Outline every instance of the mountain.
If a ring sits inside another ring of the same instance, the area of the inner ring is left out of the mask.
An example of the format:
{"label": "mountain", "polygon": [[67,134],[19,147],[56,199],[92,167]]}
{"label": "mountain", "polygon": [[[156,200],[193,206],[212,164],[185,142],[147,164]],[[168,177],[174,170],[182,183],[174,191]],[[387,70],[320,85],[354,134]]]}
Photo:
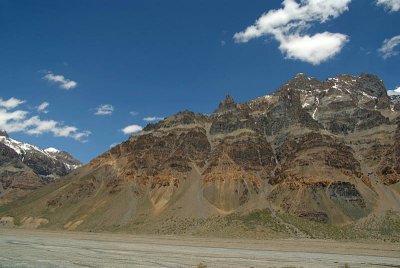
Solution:
{"label": "mountain", "polygon": [[43,150],[35,146],[14,140],[4,131],[0,131],[0,204],[4,204],[24,196],[28,193],[45,185],[81,166],[81,163],[66,152],[64,152],[51,148]]}
{"label": "mountain", "polygon": [[68,172],[75,169],[76,169],[83,165],[82,164],[79,160],[76,159],[67,152],[58,150],[59,149],[53,148],[48,148],[43,151],[46,152],[50,156],[63,163],[66,168]]}
{"label": "mountain", "polygon": [[363,73],[359,76],[341,75],[324,81],[298,74],[272,94],[256,98],[244,103],[237,103],[229,95],[210,116],[184,110],[155,124],[147,125],[144,130],[96,158],[87,165],[72,173],[63,180],[37,191],[24,200],[0,208],[0,213],[15,224],[24,225],[26,220],[52,228],[62,228],[70,230],[97,230],[164,233],[181,233],[255,237],[273,236],[344,237],[384,237],[390,239],[400,239],[400,108],[397,102],[388,96],[383,81],[373,75]]}

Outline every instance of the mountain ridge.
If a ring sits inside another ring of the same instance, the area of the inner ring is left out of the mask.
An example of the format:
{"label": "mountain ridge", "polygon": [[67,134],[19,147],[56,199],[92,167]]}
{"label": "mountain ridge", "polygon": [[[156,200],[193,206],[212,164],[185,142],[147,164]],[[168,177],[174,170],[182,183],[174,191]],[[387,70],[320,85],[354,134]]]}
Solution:
{"label": "mountain ridge", "polygon": [[0,131],[0,204],[9,202],[24,196],[31,191],[39,188],[67,174],[82,165],[79,161],[75,159],[68,153],[54,149],[50,150],[47,149],[43,150],[33,145],[15,140],[10,137],[6,131]]}
{"label": "mountain ridge", "polygon": [[[147,125],[142,132],[131,136],[128,140],[110,149],[61,181],[35,193],[25,201],[8,206],[0,215],[15,217],[16,222],[25,217],[45,219],[48,227],[72,230],[115,230],[156,232],[167,233],[183,229],[190,232],[216,233],[207,225],[212,225],[229,217],[242,222],[237,226],[230,221],[226,223],[232,231],[249,233],[245,226],[249,215],[257,215],[257,219],[266,219],[256,223],[257,228],[266,228],[270,233],[288,232],[292,235],[301,227],[284,221],[289,219],[297,224],[332,226],[362,225],[375,219],[386,219],[389,212],[397,219],[400,208],[400,133],[399,107],[388,95],[382,80],[373,75],[363,74],[359,76],[341,75],[322,81],[299,74],[271,94],[238,104],[229,95],[222,101],[213,114],[207,115],[183,111],[156,123]],[[397,228],[392,235],[399,237]],[[256,211],[266,211],[262,215]]]}

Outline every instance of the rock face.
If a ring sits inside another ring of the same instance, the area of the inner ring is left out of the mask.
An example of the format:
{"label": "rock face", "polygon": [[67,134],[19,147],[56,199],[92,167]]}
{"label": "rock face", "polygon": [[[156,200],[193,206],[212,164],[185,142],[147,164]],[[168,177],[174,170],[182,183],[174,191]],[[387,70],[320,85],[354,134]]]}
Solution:
{"label": "rock face", "polygon": [[[387,210],[400,211],[400,122],[397,101],[389,97],[382,81],[376,76],[365,74],[358,76],[342,75],[322,81],[299,74],[272,94],[260,97],[245,103],[237,103],[229,95],[211,115],[195,114],[189,111],[180,112],[157,123],[148,125],[143,131],[98,157],[54,186],[51,193],[35,196],[35,201],[28,205],[28,201],[12,209],[15,214],[49,219],[49,226],[59,226],[69,229],[130,228],[140,223],[173,218],[196,219],[233,213],[246,213],[258,209],[265,209],[289,214],[319,223],[342,224],[355,222],[370,215],[383,215]],[[32,216],[28,212],[30,206],[35,208]]]}
{"label": "rock face", "polygon": [[0,135],[1,137],[5,137],[8,138],[9,137],[7,132],[2,130],[0,130]]}
{"label": "rock face", "polygon": [[35,146],[11,139],[5,131],[0,131],[0,204],[4,204],[24,196],[33,190],[37,189],[53,181],[58,178],[67,174],[81,165],[81,163],[65,152],[62,152],[52,148],[50,149],[42,150]]}
{"label": "rock face", "polygon": [[64,164],[64,165],[68,172],[75,169],[76,169],[83,165],[82,164],[79,160],[76,159],[67,152],[58,150],[59,149],[52,148],[48,148],[43,151],[45,152],[51,156],[51,157]]}

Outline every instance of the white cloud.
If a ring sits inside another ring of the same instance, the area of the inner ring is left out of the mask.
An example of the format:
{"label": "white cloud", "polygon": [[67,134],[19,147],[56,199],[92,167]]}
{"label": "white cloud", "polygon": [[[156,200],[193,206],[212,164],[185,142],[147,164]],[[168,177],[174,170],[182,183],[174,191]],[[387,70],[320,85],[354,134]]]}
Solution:
{"label": "white cloud", "polygon": [[135,116],[139,114],[140,113],[136,111],[132,111],[131,110],[130,115]]}
{"label": "white cloud", "polygon": [[105,104],[103,105],[99,105],[96,109],[95,115],[112,115],[113,111],[114,111],[114,107],[110,104]]}
{"label": "white cloud", "polygon": [[142,119],[145,121],[150,122],[159,121],[164,119],[163,117],[149,116],[151,117],[146,117]]}
{"label": "white cloud", "polygon": [[0,98],[0,107],[2,107],[8,110],[11,109],[13,109],[22,104],[25,103],[25,100],[23,100],[17,99],[13,97],[7,100],[2,100],[4,99]]}
{"label": "white cloud", "polygon": [[49,72],[42,78],[47,81],[58,84],[60,88],[67,90],[70,90],[78,86],[77,82],[73,81],[74,80],[67,79],[62,75],[56,75],[51,72]]}
{"label": "white cloud", "polygon": [[136,133],[142,131],[143,128],[141,126],[137,125],[130,125],[122,129],[122,132],[125,134],[131,134]]}
{"label": "white cloud", "polygon": [[[77,127],[65,125],[63,123],[53,120],[44,120],[37,116],[30,116],[28,111],[23,110],[19,110],[11,111],[6,108],[0,108],[0,128],[10,133],[17,132],[22,132],[29,135],[41,135],[46,133],[50,133],[57,137],[67,137],[72,138],[76,140],[82,141],[82,139],[88,137],[91,133],[88,131],[80,131]],[[15,104],[11,106],[16,107]]]}
{"label": "white cloud", "polygon": [[[285,54],[286,58],[301,60],[316,65],[329,59],[338,54],[349,39],[346,35],[339,33],[328,33],[330,32],[318,33],[311,36],[303,33],[312,26],[312,22],[317,22],[324,23],[331,19],[336,18],[348,9],[351,0],[301,0],[299,3],[295,0],[284,0],[282,9],[271,10],[264,14],[252,25],[248,27],[244,31],[236,33],[234,36],[235,41],[239,43],[245,43],[253,39],[269,35],[274,37],[280,44],[279,49]],[[299,47],[303,45],[312,45],[309,47]]]}
{"label": "white cloud", "polygon": [[48,102],[44,102],[42,103],[38,106],[36,108],[38,112],[47,113],[48,113],[48,110],[46,110],[49,106],[50,104]]}
{"label": "white cloud", "polygon": [[280,40],[280,44],[279,49],[285,54],[287,58],[292,59],[298,59],[316,65],[320,64],[320,63],[333,57],[340,52],[345,43],[347,42],[348,38],[346,35],[335,33],[323,32],[325,33],[319,33],[312,36],[307,35],[303,36],[297,35],[291,35],[284,37]]}
{"label": "white cloud", "polygon": [[400,11],[400,0],[377,0],[377,5],[380,5],[384,7],[385,9],[390,11],[391,12],[395,12]]}
{"label": "white cloud", "polygon": [[389,96],[396,95],[400,95],[400,86],[395,89],[393,90],[388,90],[388,92],[387,92]]}
{"label": "white cloud", "polygon": [[395,36],[390,39],[385,39],[383,43],[381,48],[378,50],[382,55],[384,59],[386,59],[397,55],[400,53],[397,51],[395,51],[395,49],[400,43],[400,35],[396,35],[398,36]]}
{"label": "white cloud", "polygon": [[29,112],[19,110],[11,112],[5,109],[0,109],[0,129],[10,132],[16,132],[23,131],[25,128],[24,124],[22,124],[28,113]]}

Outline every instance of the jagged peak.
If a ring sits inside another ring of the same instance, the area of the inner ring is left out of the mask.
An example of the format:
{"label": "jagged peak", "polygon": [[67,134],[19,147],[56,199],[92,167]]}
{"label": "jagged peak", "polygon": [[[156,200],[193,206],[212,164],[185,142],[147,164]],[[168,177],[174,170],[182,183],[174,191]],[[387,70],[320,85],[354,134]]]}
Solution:
{"label": "jagged peak", "polygon": [[232,97],[228,94],[227,96],[226,94],[224,101],[221,103],[228,104],[236,104],[236,103]]}
{"label": "jagged peak", "polygon": [[383,81],[377,76],[373,74],[363,73],[357,76],[349,74],[340,74],[333,77],[328,78],[325,80],[320,80],[314,77],[308,77],[303,73],[298,73],[290,80],[283,86],[283,89],[300,89],[311,90],[314,88],[309,85],[314,85],[318,86],[318,84],[334,84],[351,86],[357,83],[361,89],[365,87],[369,87],[371,86],[380,89],[377,91],[383,91],[384,85]]}
{"label": "jagged peak", "polygon": [[181,125],[186,125],[204,122],[207,120],[205,115],[201,114],[195,113],[192,111],[188,110],[184,110],[177,113],[173,115],[169,116],[158,122],[149,124],[144,128],[144,131],[150,131],[162,128],[166,128],[175,127]]}
{"label": "jagged peak", "polygon": [[342,74],[337,75],[334,77],[329,78],[326,80],[327,82],[334,81],[353,82],[363,82],[367,81],[371,82],[375,82],[378,84],[379,84],[383,85],[383,81],[381,78],[374,74],[367,73],[362,72],[360,75]]}
{"label": "jagged peak", "polygon": [[224,100],[220,102],[219,106],[215,112],[216,113],[222,113],[233,110],[237,108],[237,104],[233,98],[229,95],[226,95],[225,99]]}
{"label": "jagged peak", "polygon": [[369,94],[376,97],[386,96],[387,98],[387,90],[382,79],[375,75],[374,74],[362,73],[357,81],[361,90],[364,91]]}
{"label": "jagged peak", "polygon": [[314,77],[310,77],[308,76],[304,73],[298,73],[290,80],[293,81],[301,80],[305,80],[312,81],[310,80],[316,81],[320,81]]}
{"label": "jagged peak", "polygon": [[189,115],[190,116],[194,116],[195,114],[194,112],[187,109],[186,109],[182,111],[180,111],[174,115],[172,115],[177,117],[180,116],[185,116]]}
{"label": "jagged peak", "polygon": [[326,79],[326,81],[350,81],[354,82],[358,80],[359,78],[359,76],[356,76],[348,74],[340,74],[333,77],[329,77],[331,78]]}
{"label": "jagged peak", "polygon": [[377,76],[369,74],[363,73],[362,73],[358,76],[353,75],[349,74],[339,74],[333,77],[330,77],[325,80],[320,80],[314,77],[309,77],[304,73],[297,73],[289,82],[294,80],[303,79],[311,80],[322,83],[324,82],[337,81],[351,81],[355,82],[357,80],[362,77],[374,77],[379,79]]}
{"label": "jagged peak", "polygon": [[359,77],[362,78],[366,78],[375,80],[382,81],[377,75],[369,73],[366,73],[362,72]]}
{"label": "jagged peak", "polygon": [[9,137],[8,133],[4,130],[0,130],[0,137],[4,137],[9,138]]}
{"label": "jagged peak", "polygon": [[55,148],[51,147],[46,149],[43,151],[50,153],[57,153],[61,152],[61,151]]}

